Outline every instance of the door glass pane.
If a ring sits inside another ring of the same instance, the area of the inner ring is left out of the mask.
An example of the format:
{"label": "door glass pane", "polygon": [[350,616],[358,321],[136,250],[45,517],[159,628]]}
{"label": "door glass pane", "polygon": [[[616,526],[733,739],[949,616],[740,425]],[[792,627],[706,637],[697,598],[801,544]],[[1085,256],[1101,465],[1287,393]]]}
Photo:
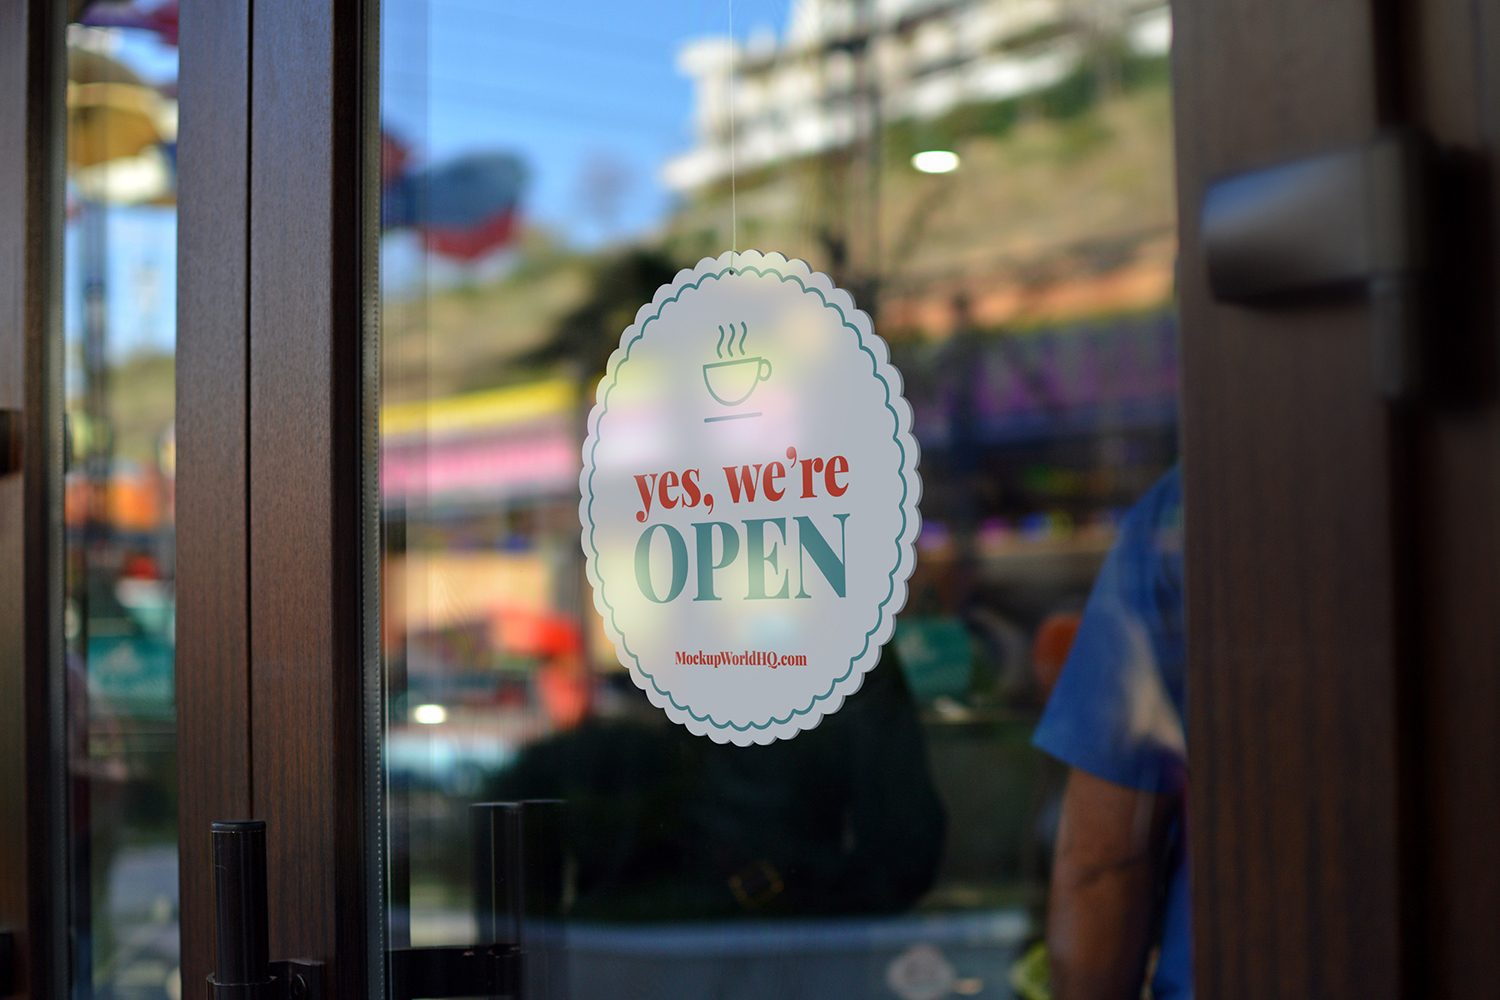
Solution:
{"label": "door glass pane", "polygon": [[[513,941],[516,927],[495,915],[494,808],[477,804],[560,801],[560,813],[531,809],[555,854],[528,840],[525,877],[562,891],[524,945],[551,971],[540,995],[591,997],[1050,997],[1052,973],[1171,996],[1187,975],[1182,658],[1173,187],[1168,5],[1160,0],[770,0],[736,4],[673,0],[650,7],[572,0],[527,9],[457,0],[390,0],[382,5],[383,195],[381,477],[390,948]],[[579,478],[597,388],[636,311],[701,259],[753,248],[801,260],[851,294],[889,346],[921,450],[921,530],[904,610],[864,686],[816,727],[767,746],[722,745],[670,721],[632,680],[598,611],[581,541]]]}
{"label": "door glass pane", "polygon": [[65,563],[64,621],[69,762],[70,914],[74,995],[110,997],[179,997],[174,556],[174,377],[176,284],[175,150],[177,65],[175,5],[159,5],[147,14],[141,5],[85,4],[68,37],[67,208],[64,249]]}

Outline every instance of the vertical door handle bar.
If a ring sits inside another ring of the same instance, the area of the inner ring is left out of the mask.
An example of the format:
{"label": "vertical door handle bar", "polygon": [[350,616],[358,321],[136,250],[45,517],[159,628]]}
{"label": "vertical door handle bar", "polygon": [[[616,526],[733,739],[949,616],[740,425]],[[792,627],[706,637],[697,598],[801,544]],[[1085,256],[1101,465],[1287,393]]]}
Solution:
{"label": "vertical door handle bar", "polygon": [[216,972],[208,978],[212,1000],[319,1000],[322,996],[322,963],[307,960],[271,961],[268,956],[268,916],[266,869],[266,823],[260,820],[214,821],[211,830],[215,885]]}

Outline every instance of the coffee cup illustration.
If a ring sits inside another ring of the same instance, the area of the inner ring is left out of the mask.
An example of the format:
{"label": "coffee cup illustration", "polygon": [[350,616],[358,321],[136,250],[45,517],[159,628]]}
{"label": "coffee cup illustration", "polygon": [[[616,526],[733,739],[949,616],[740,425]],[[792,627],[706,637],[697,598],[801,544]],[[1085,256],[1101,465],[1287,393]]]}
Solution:
{"label": "coffee cup illustration", "polygon": [[719,341],[715,352],[721,360],[702,365],[705,386],[712,397],[720,404],[727,407],[737,406],[747,401],[761,382],[770,378],[773,370],[771,362],[762,356],[746,356],[744,344],[748,333],[746,324],[740,322],[736,331],[736,324],[719,327]]}
{"label": "coffee cup illustration", "polygon": [[724,406],[737,406],[748,400],[760,382],[768,379],[772,373],[772,364],[762,356],[710,363],[703,365],[705,383],[712,397]]}

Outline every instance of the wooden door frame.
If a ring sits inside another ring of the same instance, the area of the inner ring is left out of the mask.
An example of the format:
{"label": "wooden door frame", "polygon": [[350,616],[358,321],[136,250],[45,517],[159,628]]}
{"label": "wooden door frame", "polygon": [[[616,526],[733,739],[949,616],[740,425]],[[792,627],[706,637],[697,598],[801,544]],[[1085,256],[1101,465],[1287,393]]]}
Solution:
{"label": "wooden door frame", "polygon": [[376,5],[370,0],[253,0],[240,5],[185,5],[182,14],[179,305],[179,703],[184,997],[200,997],[214,961],[208,827],[213,820],[251,817],[267,820],[271,957],[320,959],[336,996],[383,994],[380,737],[377,557],[375,271],[379,213],[376,48]]}
{"label": "wooden door frame", "polygon": [[[1396,486],[1411,461],[1412,429],[1373,394],[1368,377],[1369,312],[1359,304],[1274,316],[1217,305],[1208,292],[1196,227],[1204,186],[1212,176],[1370,136],[1397,108],[1387,0],[1179,0],[1175,6],[1190,678],[1189,695],[1195,951],[1199,996],[1397,997],[1432,968],[1457,987],[1498,961],[1481,939],[1500,893],[1479,831],[1495,815],[1496,759],[1454,787],[1414,788],[1416,776],[1463,764],[1458,738],[1423,746],[1413,737],[1459,719],[1470,738],[1500,732],[1500,710],[1469,700],[1498,641],[1488,569],[1448,577],[1472,540],[1432,531],[1437,553],[1414,565],[1409,496]],[[272,954],[322,959],[339,996],[379,992],[383,965],[375,530],[375,235],[378,213],[374,0],[248,0],[243,4],[185,4],[182,13],[178,393],[178,683],[184,996],[202,997],[213,950],[207,823],[249,815],[269,820]],[[0,6],[0,408],[22,412],[21,472],[0,477],[0,930],[19,931],[20,996],[64,996],[67,980],[65,768],[61,621],[60,312],[65,5],[51,0]],[[1472,416],[1426,419],[1415,433],[1435,475],[1420,487],[1421,510],[1473,517],[1463,470],[1480,469],[1500,426],[1492,406],[1481,434]],[[1426,89],[1415,105],[1451,141],[1494,145],[1478,105],[1457,112]],[[1500,37],[1500,15],[1424,11],[1420,41]],[[1425,628],[1437,686],[1415,702],[1406,643]],[[1441,61],[1438,87],[1479,87],[1474,60]],[[1414,621],[1406,602],[1418,577],[1450,587]],[[1482,543],[1500,559],[1500,528],[1488,528]],[[1464,814],[1476,789],[1490,791],[1478,815]]]}
{"label": "wooden door frame", "polygon": [[214,962],[214,902],[209,830],[213,821],[254,816],[250,725],[248,348],[250,61],[251,3],[185,4],[181,10],[179,83],[176,436],[177,600],[176,700],[178,721],[180,965],[184,998],[203,997]]}
{"label": "wooden door frame", "polygon": [[1500,979],[1500,952],[1495,948],[1493,927],[1500,916],[1500,869],[1494,862],[1500,807],[1500,567],[1500,329],[1500,129],[1494,110],[1500,106],[1500,11],[1492,4],[1443,1],[1406,8],[1404,64],[1414,70],[1400,96],[1401,110],[1447,152],[1448,168],[1439,210],[1449,251],[1440,320],[1427,333],[1464,379],[1444,405],[1424,407],[1410,429],[1414,461],[1406,481],[1411,543],[1411,600],[1419,623],[1404,672],[1410,751],[1406,827],[1412,831],[1406,949],[1414,956],[1411,994],[1441,997],[1474,995]]}
{"label": "wooden door frame", "polygon": [[[16,996],[67,996],[69,980],[67,765],[62,623],[62,241],[67,20],[71,3],[30,0],[0,7],[0,192],[0,406],[22,412],[21,472],[0,477],[0,929],[17,934]],[[185,996],[199,996],[212,959],[212,904],[207,823],[249,811],[245,542],[245,243],[229,236],[246,230],[248,7],[192,5],[183,9],[181,212],[179,266],[178,477],[178,661],[181,923]]]}
{"label": "wooden door frame", "polygon": [[62,648],[62,566],[61,277],[64,182],[63,153],[66,11],[62,2],[21,0],[0,6],[0,407],[20,414],[14,442],[0,447],[19,447],[19,471],[0,475],[0,930],[14,933],[14,988],[18,997],[64,996],[68,976],[65,691]]}
{"label": "wooden door frame", "polygon": [[268,822],[272,955],[323,959],[340,996],[383,995],[384,949],[377,944],[384,925],[380,774],[381,678],[378,623],[377,355],[379,176],[377,5],[370,0],[255,0],[252,32],[249,341],[251,735],[255,813]]}
{"label": "wooden door frame", "polygon": [[[1405,439],[1399,415],[1380,399],[1370,380],[1369,311],[1359,303],[1275,316],[1221,306],[1209,296],[1196,225],[1205,184],[1217,175],[1371,136],[1392,115],[1389,0],[1179,0],[1175,53],[1181,254],[1192,784],[1190,802],[1197,988],[1202,997],[1398,997],[1413,977],[1408,753],[1400,653],[1411,623],[1400,619],[1405,550],[1397,488]],[[247,343],[249,735],[252,813],[270,821],[272,952],[326,959],[342,993],[379,992],[381,907],[378,743],[380,675],[375,623],[375,293],[375,70],[378,33],[372,5],[355,0],[255,0],[251,33]]]}
{"label": "wooden door frame", "polygon": [[1178,168],[1190,785],[1188,794],[1196,995],[1215,998],[1318,997],[1372,1000],[1408,995],[1424,970],[1413,959],[1412,861],[1419,851],[1411,824],[1412,664],[1404,654],[1411,631],[1410,517],[1402,508],[1408,433],[1406,411],[1383,400],[1373,384],[1372,307],[1358,298],[1270,310],[1224,305],[1210,294],[1198,224],[1207,183],[1220,176],[1367,140],[1399,118],[1401,81],[1393,3],[1383,0],[1178,0],[1174,5],[1174,83]]}

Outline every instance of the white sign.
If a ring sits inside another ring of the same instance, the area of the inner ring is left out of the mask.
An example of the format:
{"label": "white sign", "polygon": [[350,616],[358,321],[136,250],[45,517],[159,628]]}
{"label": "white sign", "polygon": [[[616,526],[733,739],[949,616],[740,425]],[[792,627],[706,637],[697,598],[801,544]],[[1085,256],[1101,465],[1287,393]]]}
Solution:
{"label": "white sign", "polygon": [[905,603],[919,521],[918,451],[899,374],[866,315],[827,276],[779,255],[747,251],[704,260],[663,287],[638,313],[610,360],[590,416],[580,479],[582,539],[595,600],[621,660],[652,702],[691,731],[722,743],[765,744],[814,727],[857,689],[893,632],[894,616]]}

